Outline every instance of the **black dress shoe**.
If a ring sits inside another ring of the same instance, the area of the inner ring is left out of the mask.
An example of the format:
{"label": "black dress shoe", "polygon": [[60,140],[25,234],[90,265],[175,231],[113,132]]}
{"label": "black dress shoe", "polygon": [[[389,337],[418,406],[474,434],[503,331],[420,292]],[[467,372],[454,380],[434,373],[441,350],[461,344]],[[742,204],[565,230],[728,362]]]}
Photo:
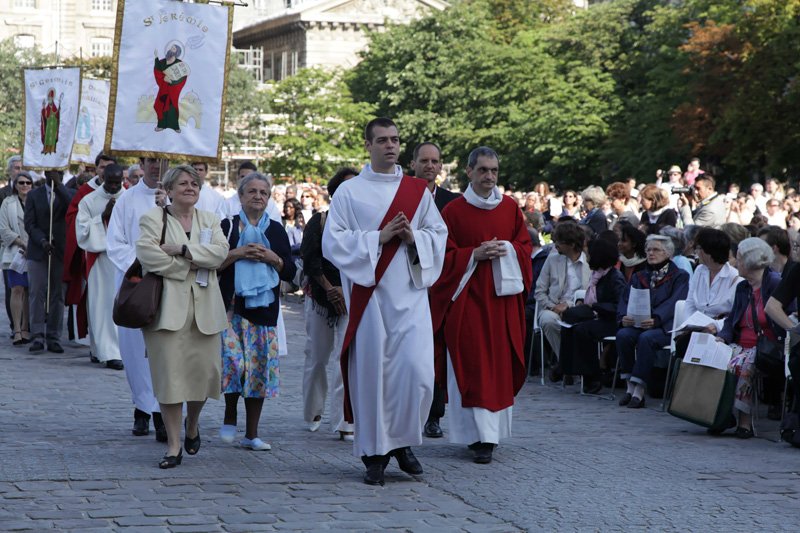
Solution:
{"label": "black dress shoe", "polygon": [[631,402],[632,398],[632,394],[628,393],[626,393],[619,401],[619,406],[626,406]]}
{"label": "black dress shoe", "polygon": [[410,447],[396,449],[390,453],[397,459],[398,465],[402,471],[412,475],[419,475],[423,473],[423,468],[412,452]]}
{"label": "black dress shoe", "polygon": [[559,365],[555,365],[550,368],[548,375],[548,379],[552,382],[560,382],[563,378],[563,373]]}
{"label": "black dress shoe", "polygon": [[153,420],[153,424],[155,429],[155,435],[156,441],[164,443],[168,442],[168,435],[161,414],[158,412],[154,412],[152,416]]}
{"label": "black dress shoe", "polygon": [[431,418],[426,423],[424,427],[424,436],[431,438],[439,438],[443,437],[443,433],[439,423],[439,419]]}
{"label": "black dress shoe", "polygon": [[474,462],[478,464],[489,464],[492,460],[492,456],[495,444],[489,443],[485,443],[481,442],[474,450],[475,455]]}
{"label": "black dress shoe", "polygon": [[135,409],[134,414],[134,425],[131,433],[135,436],[144,436],[149,434],[149,429],[150,415],[138,409]]}
{"label": "black dress shoe", "polygon": [[40,341],[37,340],[33,342],[29,348],[29,352],[34,353],[39,353],[44,352],[45,348],[44,344]]}
{"label": "black dress shoe", "polygon": [[57,341],[52,341],[48,343],[47,348],[48,351],[54,353],[64,353],[64,349],[61,346]]}
{"label": "black dress shoe", "polygon": [[110,360],[106,362],[106,368],[117,370],[122,370],[124,369],[124,365],[122,361],[120,360]]}
{"label": "black dress shoe", "polygon": [[90,362],[93,363],[97,364],[100,363],[99,359],[92,354],[90,352]]}
{"label": "black dress shoe", "polygon": [[602,389],[602,383],[599,381],[595,381],[593,382],[589,382],[584,385],[584,394],[595,394],[599,393]]}
{"label": "black dress shoe", "polygon": [[364,484],[384,486],[384,471],[390,459],[390,455],[376,455],[374,456],[362,456],[362,461],[366,467],[366,471],[364,477]]}
{"label": "black dress shoe", "polygon": [[634,409],[644,408],[645,406],[645,400],[644,396],[643,398],[632,397],[632,398],[629,403],[628,402],[627,408]]}

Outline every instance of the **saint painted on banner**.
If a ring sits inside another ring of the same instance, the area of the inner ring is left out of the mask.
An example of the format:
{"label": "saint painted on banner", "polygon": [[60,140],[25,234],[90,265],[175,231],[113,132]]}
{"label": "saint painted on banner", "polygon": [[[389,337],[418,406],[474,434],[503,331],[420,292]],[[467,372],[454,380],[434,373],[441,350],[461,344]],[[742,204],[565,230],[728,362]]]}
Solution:
{"label": "saint painted on banner", "polygon": [[43,146],[41,154],[46,154],[55,153],[59,135],[60,115],[61,104],[63,97],[63,93],[60,94],[58,106],[54,103],[55,95],[55,89],[51,87],[48,91],[46,100],[42,100],[41,123],[41,138]]}
{"label": "saint painted on banner", "polygon": [[155,50],[154,74],[158,89],[154,105],[157,117],[157,125],[154,131],[159,132],[168,128],[180,133],[179,114],[179,104],[180,94],[187,80],[189,73],[189,68],[180,58],[183,52],[182,46],[173,43],[168,47],[164,59],[158,59],[158,50]]}

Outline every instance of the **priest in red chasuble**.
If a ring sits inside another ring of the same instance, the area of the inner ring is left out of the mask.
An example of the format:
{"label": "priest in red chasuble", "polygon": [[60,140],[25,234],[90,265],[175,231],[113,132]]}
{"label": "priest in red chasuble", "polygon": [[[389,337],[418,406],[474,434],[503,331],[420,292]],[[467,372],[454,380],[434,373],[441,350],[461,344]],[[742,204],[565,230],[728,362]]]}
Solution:
{"label": "priest in red chasuble", "polygon": [[441,213],[449,231],[444,265],[441,277],[432,289],[432,309],[434,330],[442,330],[447,351],[446,372],[449,412],[449,436],[451,443],[468,444],[475,455],[475,462],[483,464],[491,462],[493,451],[500,439],[511,436],[512,408],[515,396],[523,385],[526,375],[524,351],[525,325],[524,303],[532,278],[531,261],[532,245],[519,207],[512,198],[502,195],[496,185],[499,171],[499,159],[495,151],[481,146],[470,153],[466,171],[471,182],[463,196],[449,203]]}

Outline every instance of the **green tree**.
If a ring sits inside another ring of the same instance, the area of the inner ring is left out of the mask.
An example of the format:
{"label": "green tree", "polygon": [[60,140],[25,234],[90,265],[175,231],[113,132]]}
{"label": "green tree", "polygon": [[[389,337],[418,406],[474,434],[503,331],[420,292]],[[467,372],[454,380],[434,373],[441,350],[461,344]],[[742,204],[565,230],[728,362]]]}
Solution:
{"label": "green tree", "polygon": [[365,155],[363,144],[363,127],[373,115],[374,107],[366,103],[354,103],[349,89],[342,79],[341,72],[309,67],[279,82],[267,94],[273,110],[263,124],[270,133],[268,143],[272,148],[273,153],[268,163],[269,170],[276,176],[291,176],[297,179],[318,180],[329,179],[339,167],[346,165],[359,165]]}

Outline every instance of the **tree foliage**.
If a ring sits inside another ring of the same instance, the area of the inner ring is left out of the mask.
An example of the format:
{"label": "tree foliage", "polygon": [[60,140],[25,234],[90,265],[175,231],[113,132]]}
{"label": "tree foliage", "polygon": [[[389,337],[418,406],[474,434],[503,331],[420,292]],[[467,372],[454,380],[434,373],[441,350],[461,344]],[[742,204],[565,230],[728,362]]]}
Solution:
{"label": "tree foliage", "polygon": [[366,103],[354,103],[349,90],[343,81],[340,72],[312,68],[300,70],[295,76],[284,79],[267,92],[266,96],[271,103],[272,111],[263,123],[268,135],[268,145],[272,147],[273,153],[268,163],[269,170],[276,176],[291,176],[297,179],[316,180],[329,179],[340,166],[357,165],[364,160],[363,127],[373,114],[373,105]]}
{"label": "tree foliage", "polygon": [[445,158],[463,166],[468,151],[480,144],[489,144],[501,153],[501,181],[526,188],[541,178],[563,185],[582,185],[631,176],[650,182],[656,170],[699,156],[705,168],[725,180],[778,174],[794,178],[800,168],[799,115],[800,95],[800,0],[618,0],[598,3],[586,10],[571,10],[571,2],[506,0],[463,0],[447,10],[373,36],[360,64],[346,78],[357,100],[375,104],[379,114],[395,117],[407,142],[405,159],[417,141],[432,140],[443,146]]}

